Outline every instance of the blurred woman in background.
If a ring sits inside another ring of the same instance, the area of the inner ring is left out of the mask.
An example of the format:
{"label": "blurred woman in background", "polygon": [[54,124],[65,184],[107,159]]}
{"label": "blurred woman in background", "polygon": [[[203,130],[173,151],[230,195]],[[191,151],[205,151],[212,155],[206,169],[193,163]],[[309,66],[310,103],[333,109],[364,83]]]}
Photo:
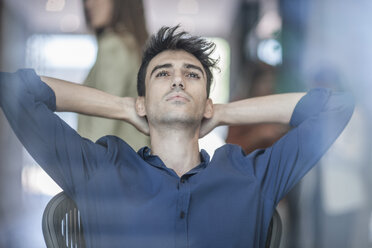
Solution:
{"label": "blurred woman in background", "polygon": [[[85,80],[84,85],[99,89],[112,94],[123,97],[136,97],[137,93],[136,89],[137,73],[140,63],[142,48],[148,36],[146,28],[144,13],[144,9],[142,0],[83,0],[86,20],[87,24],[96,34],[98,46],[98,50],[96,62]],[[123,122],[94,117],[80,115],[78,119],[78,131],[81,135],[94,141],[105,135],[116,135],[127,141],[133,148],[137,150],[141,147],[149,144],[148,138],[139,132],[132,126]]]}

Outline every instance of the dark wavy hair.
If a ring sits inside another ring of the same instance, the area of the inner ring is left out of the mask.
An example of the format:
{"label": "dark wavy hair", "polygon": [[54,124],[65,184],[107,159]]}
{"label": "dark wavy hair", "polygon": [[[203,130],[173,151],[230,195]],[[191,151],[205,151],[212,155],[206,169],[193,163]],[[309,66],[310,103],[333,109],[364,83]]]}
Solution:
{"label": "dark wavy hair", "polygon": [[155,34],[150,37],[145,47],[142,58],[142,62],[137,77],[137,88],[138,96],[145,96],[146,93],[145,80],[147,68],[151,60],[158,54],[167,50],[183,50],[195,56],[201,63],[206,73],[207,81],[207,96],[209,97],[211,82],[212,84],[213,78],[212,69],[218,69],[217,64],[220,59],[212,59],[210,56],[214,51],[216,47],[215,43],[207,41],[207,40],[198,36],[193,36],[184,31],[180,32],[176,32],[180,25],[173,27],[163,27]]}

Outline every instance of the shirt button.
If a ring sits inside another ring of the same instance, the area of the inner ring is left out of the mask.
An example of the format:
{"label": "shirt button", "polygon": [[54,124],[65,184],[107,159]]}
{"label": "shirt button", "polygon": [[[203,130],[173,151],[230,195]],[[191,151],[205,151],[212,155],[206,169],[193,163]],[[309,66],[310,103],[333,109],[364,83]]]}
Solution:
{"label": "shirt button", "polygon": [[183,219],[185,217],[185,213],[186,212],[182,211],[180,213],[180,218]]}
{"label": "shirt button", "polygon": [[185,178],[181,178],[181,183],[185,183],[186,179],[185,181]]}

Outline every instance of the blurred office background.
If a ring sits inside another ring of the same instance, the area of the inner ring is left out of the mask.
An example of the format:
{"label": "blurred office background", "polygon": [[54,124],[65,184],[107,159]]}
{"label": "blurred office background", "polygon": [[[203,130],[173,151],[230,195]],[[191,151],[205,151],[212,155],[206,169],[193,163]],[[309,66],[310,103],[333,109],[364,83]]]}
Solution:
{"label": "blurred office background", "polygon": [[[372,2],[368,0],[352,1],[348,0],[144,0],[148,31],[153,34],[160,26],[180,24],[187,30],[214,40],[218,46],[216,55],[221,57],[221,70],[212,89],[212,96],[216,103],[275,93],[301,91],[320,86],[334,89],[351,91],[357,99],[356,111],[350,123],[342,135],[319,163],[278,206],[285,226],[281,247],[307,247],[311,248],[334,247],[372,247],[372,184],[371,143],[372,99],[370,95],[372,91],[372,34],[369,27],[372,22]],[[26,67],[34,68],[39,74],[56,77],[81,83],[95,61],[97,45],[93,34],[89,33],[84,20],[82,0],[0,0],[0,71],[12,71]],[[61,190],[38,166],[22,147],[0,111],[0,248],[24,247],[31,248],[45,247],[41,229],[41,221],[43,209],[52,196]],[[219,128],[200,143],[211,154],[216,146],[225,142],[240,144],[247,153],[257,148],[269,146],[288,130],[285,126],[269,124]],[[64,120],[76,129],[76,114],[58,113]]]}

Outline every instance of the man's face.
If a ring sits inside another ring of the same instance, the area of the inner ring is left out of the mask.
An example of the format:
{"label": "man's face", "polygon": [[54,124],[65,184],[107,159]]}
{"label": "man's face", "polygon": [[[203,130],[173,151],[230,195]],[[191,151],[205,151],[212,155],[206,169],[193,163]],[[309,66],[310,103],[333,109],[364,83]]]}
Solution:
{"label": "man's face", "polygon": [[163,124],[173,124],[171,123],[185,124],[200,123],[204,116],[209,118],[212,103],[210,99],[207,99],[206,84],[206,75],[202,65],[198,59],[192,55],[182,50],[175,51],[169,50],[161,53],[154,57],[150,62],[147,68],[145,81],[146,87],[146,95],[142,98],[144,110],[141,115],[146,115],[150,125]]}

